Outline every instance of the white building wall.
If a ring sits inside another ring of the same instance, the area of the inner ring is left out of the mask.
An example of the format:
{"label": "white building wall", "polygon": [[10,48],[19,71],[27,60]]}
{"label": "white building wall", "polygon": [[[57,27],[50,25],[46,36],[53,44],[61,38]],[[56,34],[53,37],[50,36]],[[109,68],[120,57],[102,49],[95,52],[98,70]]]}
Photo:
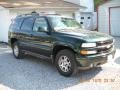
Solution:
{"label": "white building wall", "polygon": [[76,21],[80,23],[80,18],[81,16],[79,11],[76,11],[75,13],[75,17]]}
{"label": "white building wall", "polygon": [[0,7],[0,41],[3,42],[8,42],[8,32],[9,26],[11,21],[9,15],[9,10],[5,9],[2,7]]}
{"label": "white building wall", "polygon": [[82,11],[87,12],[94,12],[94,0],[78,0],[80,1],[80,5],[87,7],[84,11],[83,9]]}
{"label": "white building wall", "polygon": [[0,30],[1,28],[0,33],[0,42],[8,42],[8,35],[9,27],[12,21],[12,19],[14,19],[17,15],[17,13],[13,13],[13,11],[11,14],[10,10],[6,9],[2,7],[0,7]]}
{"label": "white building wall", "polygon": [[80,15],[81,15],[80,22],[83,29],[89,30],[93,30],[93,13],[89,12],[81,12]]}
{"label": "white building wall", "polygon": [[108,31],[109,21],[109,15],[108,11],[109,13],[108,8],[101,6],[98,11],[99,11],[98,14],[98,30],[101,32],[106,33],[110,32]]}
{"label": "white building wall", "polygon": [[120,0],[113,0],[111,1],[110,1],[100,6],[98,10],[98,31],[101,32],[109,34],[109,7],[111,7],[120,6]]}
{"label": "white building wall", "polygon": [[81,9],[82,11],[87,12],[94,12],[94,0],[63,0],[65,1],[73,3],[86,7],[86,9]]}
{"label": "white building wall", "polygon": [[93,14],[93,30],[97,29],[97,13],[95,11]]}
{"label": "white building wall", "polygon": [[[87,8],[82,9],[84,8],[81,9],[80,7],[80,10],[75,12],[75,18],[78,22],[82,22],[84,24],[81,24],[82,28],[85,29],[92,30],[96,29],[97,25],[93,23],[96,23],[97,17],[96,19],[96,14],[94,12],[94,0],[63,0],[66,1],[71,2],[77,4],[78,4]],[[81,17],[84,17],[84,19],[81,19]],[[89,17],[90,17],[90,19],[86,19]]]}

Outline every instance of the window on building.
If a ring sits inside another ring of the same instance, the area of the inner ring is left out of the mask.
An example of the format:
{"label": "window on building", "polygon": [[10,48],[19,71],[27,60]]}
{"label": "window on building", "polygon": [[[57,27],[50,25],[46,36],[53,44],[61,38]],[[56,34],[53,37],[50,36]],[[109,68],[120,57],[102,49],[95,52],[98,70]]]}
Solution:
{"label": "window on building", "polygon": [[81,17],[81,19],[84,19],[84,17]]}
{"label": "window on building", "polygon": [[91,17],[88,17],[88,19],[91,19]]}
{"label": "window on building", "polygon": [[83,24],[83,22],[80,22],[80,24]]}

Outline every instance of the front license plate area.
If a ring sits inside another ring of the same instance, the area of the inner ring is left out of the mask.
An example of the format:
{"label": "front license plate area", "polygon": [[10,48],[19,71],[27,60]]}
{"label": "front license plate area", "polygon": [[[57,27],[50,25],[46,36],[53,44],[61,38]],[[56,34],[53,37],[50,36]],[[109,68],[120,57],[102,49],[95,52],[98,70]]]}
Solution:
{"label": "front license plate area", "polygon": [[107,62],[112,62],[113,58],[112,59],[113,56],[112,55],[108,55],[107,60],[109,61]]}

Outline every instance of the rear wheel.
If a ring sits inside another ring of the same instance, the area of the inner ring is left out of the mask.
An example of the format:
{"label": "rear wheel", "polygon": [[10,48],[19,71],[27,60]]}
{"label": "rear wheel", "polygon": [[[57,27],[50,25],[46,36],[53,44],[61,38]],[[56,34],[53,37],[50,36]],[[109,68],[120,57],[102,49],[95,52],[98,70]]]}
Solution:
{"label": "rear wheel", "polygon": [[61,75],[62,75],[67,77],[72,75],[76,73],[77,71],[77,66],[75,60],[75,56],[73,52],[69,50],[65,49],[66,50],[62,50],[57,54],[56,59],[56,65],[57,69]]}
{"label": "rear wheel", "polygon": [[15,58],[19,59],[23,58],[23,53],[19,46],[18,42],[15,42],[13,45],[12,49],[13,53],[13,54],[15,57]]}

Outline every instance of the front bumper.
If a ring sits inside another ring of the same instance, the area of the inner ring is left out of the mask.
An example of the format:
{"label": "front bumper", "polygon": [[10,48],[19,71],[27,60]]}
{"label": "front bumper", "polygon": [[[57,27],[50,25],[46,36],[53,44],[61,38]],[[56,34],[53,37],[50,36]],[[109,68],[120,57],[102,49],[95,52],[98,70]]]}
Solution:
{"label": "front bumper", "polygon": [[100,65],[107,63],[108,56],[111,55],[112,55],[112,57],[113,59],[116,51],[114,48],[113,50],[110,51],[112,52],[100,54],[97,55],[85,56],[76,55],[76,58],[77,64],[79,68],[79,69],[86,70],[84,69],[89,69],[97,66]]}

